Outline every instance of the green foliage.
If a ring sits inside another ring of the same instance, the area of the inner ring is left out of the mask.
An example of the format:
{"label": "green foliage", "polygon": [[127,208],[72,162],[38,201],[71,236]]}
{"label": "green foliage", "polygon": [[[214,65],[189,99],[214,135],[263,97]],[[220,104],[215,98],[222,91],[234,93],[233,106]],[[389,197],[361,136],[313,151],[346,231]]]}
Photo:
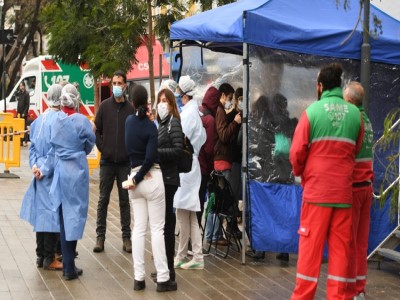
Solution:
{"label": "green foliage", "polygon": [[393,126],[400,118],[400,108],[396,108],[389,112],[384,122],[384,131],[383,138],[378,141],[375,151],[384,152],[388,151],[389,153],[386,157],[385,170],[384,177],[381,184],[379,195],[380,206],[383,207],[390,196],[390,209],[389,213],[392,220],[396,218],[398,211],[398,201],[400,184],[395,184],[392,188],[385,192],[385,190],[399,177],[399,163],[400,155],[399,151],[400,143],[400,125],[393,127]]}
{"label": "green foliage", "polygon": [[146,20],[142,15],[147,15],[146,7],[141,1],[117,0],[58,0],[56,1],[49,1],[42,11],[40,20],[46,31],[50,35],[49,44],[49,53],[68,63],[75,63],[79,61],[84,61],[88,63],[94,76],[97,77],[101,75],[111,76],[117,68],[127,72],[135,58],[135,54],[142,41],[142,37],[146,32]]}
{"label": "green foliage", "polygon": [[[382,21],[374,14],[372,14],[372,21],[373,19],[374,28],[370,29],[369,33],[372,37],[376,37],[375,38],[383,33],[382,25]],[[352,9],[349,0],[343,0],[343,4],[342,4],[342,0],[335,0],[336,2],[336,6],[338,7],[342,5],[343,5],[344,10],[348,10]],[[357,9],[359,9],[360,16],[358,20],[356,26],[361,20],[361,13],[363,8],[364,2],[364,0],[359,0],[359,4]]]}
{"label": "green foliage", "polygon": [[[214,1],[212,0],[194,0],[195,3],[200,3],[202,7],[202,11],[206,11],[212,9],[212,5]],[[235,0],[218,0],[217,2],[217,6],[220,6],[231,3],[236,2]]]}
{"label": "green foliage", "polygon": [[160,14],[154,16],[154,33],[159,39],[164,41],[169,40],[170,28],[171,24],[176,21],[180,20],[184,17],[187,10],[186,6],[182,4],[179,0],[168,1],[162,0],[164,1],[160,0],[155,3],[158,6],[166,8],[164,12]]}

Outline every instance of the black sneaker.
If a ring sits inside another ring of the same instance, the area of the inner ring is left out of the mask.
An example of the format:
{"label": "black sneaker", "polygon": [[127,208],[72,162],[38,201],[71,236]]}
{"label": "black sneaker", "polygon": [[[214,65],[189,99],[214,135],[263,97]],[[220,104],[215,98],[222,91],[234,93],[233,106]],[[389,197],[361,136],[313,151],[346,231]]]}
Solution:
{"label": "black sneaker", "polygon": [[174,281],[169,280],[165,282],[157,282],[157,292],[161,292],[176,291],[177,289],[177,283]]}
{"label": "black sneaker", "polygon": [[40,256],[38,258],[37,256],[36,265],[38,268],[42,268],[43,267],[44,257]]}
{"label": "black sneaker", "polygon": [[136,291],[144,290],[146,286],[145,281],[145,280],[142,281],[134,280],[134,288],[132,288]]}
{"label": "black sneaker", "polygon": [[[75,273],[76,275],[81,276],[83,273],[83,269],[76,267],[75,268]],[[65,272],[63,270],[63,276],[66,276]]]}

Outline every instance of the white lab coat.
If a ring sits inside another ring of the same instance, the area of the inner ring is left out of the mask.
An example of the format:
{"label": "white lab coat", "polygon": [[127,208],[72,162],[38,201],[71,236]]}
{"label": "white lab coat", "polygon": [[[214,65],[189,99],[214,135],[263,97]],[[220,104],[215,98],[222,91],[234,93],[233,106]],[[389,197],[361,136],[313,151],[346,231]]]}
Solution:
{"label": "white lab coat", "polygon": [[191,211],[200,211],[199,189],[201,182],[201,173],[198,158],[199,151],[206,140],[206,133],[201,120],[197,103],[196,101],[191,100],[182,108],[181,117],[181,123],[183,132],[189,139],[194,149],[192,168],[190,172],[186,173],[180,173],[180,186],[174,196],[174,208],[183,209]]}

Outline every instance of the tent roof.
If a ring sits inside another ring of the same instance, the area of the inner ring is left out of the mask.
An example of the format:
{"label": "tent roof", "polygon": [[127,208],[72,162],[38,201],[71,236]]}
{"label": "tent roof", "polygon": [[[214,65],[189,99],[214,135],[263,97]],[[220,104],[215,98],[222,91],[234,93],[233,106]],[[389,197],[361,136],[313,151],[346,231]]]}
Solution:
{"label": "tent roof", "polygon": [[[351,33],[357,22],[359,10],[359,0],[350,0],[348,10],[344,9],[342,5],[336,6],[336,0],[304,0],[300,1],[286,0],[243,0],[204,12],[174,23],[171,28],[170,40],[183,40],[185,44],[197,44],[218,51],[237,53],[241,53],[243,42],[271,48],[301,53],[343,58],[361,59],[362,33],[362,19],[358,25],[355,33],[344,43],[346,39]],[[375,15],[381,22],[382,32],[378,36],[370,38],[372,61],[393,64],[400,64],[400,22],[371,5],[370,30],[373,31],[374,27],[373,20]],[[245,16],[245,22],[243,27],[243,16]]]}

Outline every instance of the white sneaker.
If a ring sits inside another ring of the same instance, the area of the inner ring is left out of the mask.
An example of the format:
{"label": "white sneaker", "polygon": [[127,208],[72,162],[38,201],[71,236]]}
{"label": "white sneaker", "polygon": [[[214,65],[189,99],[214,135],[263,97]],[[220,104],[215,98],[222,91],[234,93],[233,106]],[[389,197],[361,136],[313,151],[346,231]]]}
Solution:
{"label": "white sneaker", "polygon": [[204,261],[199,262],[192,259],[192,260],[188,262],[181,265],[180,268],[183,269],[204,269]]}
{"label": "white sneaker", "polygon": [[193,254],[194,254],[192,250],[188,250],[187,255],[189,256],[193,256]]}
{"label": "white sneaker", "polygon": [[174,262],[174,268],[177,269],[181,268],[182,265],[186,263],[186,262],[185,260],[181,260],[175,259]]}
{"label": "white sneaker", "polygon": [[365,294],[363,293],[361,293],[359,294],[352,299],[356,300],[364,300],[365,298]]}

